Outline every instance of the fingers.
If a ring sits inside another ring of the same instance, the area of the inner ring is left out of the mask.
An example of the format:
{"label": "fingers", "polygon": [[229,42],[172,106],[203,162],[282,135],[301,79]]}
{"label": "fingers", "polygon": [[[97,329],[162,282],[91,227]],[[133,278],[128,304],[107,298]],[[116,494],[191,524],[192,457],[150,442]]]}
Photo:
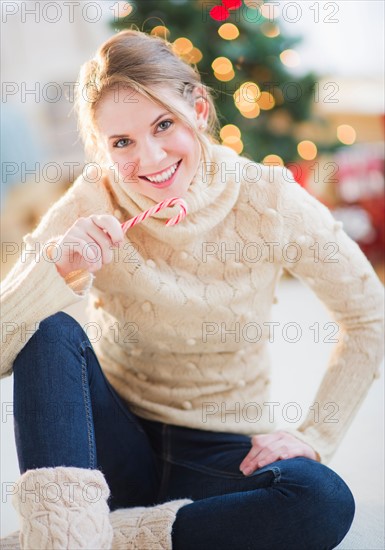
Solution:
{"label": "fingers", "polygon": [[278,459],[281,453],[287,454],[287,449],[286,445],[282,445],[281,440],[276,440],[262,447],[261,446],[253,447],[247,456],[241,464],[240,469],[245,475],[249,475],[253,471],[265,465]]}
{"label": "fingers", "polygon": [[280,459],[288,458],[291,453],[285,437],[282,433],[278,432],[270,434],[260,434],[252,437],[252,447],[240,465],[240,469],[245,475],[249,475],[255,470],[264,466],[265,465]]}
{"label": "fingers", "polygon": [[240,465],[240,469],[245,475],[249,475],[259,468],[278,460],[283,460],[289,458],[300,457],[304,457],[317,460],[317,453],[311,446],[293,435],[281,430],[270,434],[259,434],[252,437],[252,447]]}
{"label": "fingers", "polygon": [[98,271],[102,266],[102,255],[100,251],[100,247],[95,243],[93,244],[88,241],[79,238],[78,241],[80,247],[81,253],[77,253],[81,258],[82,268],[84,268],[91,273]]}
{"label": "fingers", "polygon": [[122,242],[124,239],[124,234],[120,223],[117,218],[111,215],[93,215],[89,217],[95,226],[104,231],[109,238],[112,245]]}
{"label": "fingers", "polygon": [[119,245],[124,239],[124,234],[119,221],[113,215],[90,215],[92,216],[78,218],[60,241],[61,249],[61,257],[56,263],[59,273],[63,276],[76,269],[85,269],[92,273],[101,269],[104,264],[108,264],[112,262],[114,257],[113,246]]}
{"label": "fingers", "polygon": [[92,224],[92,226],[88,228],[86,233],[88,237],[88,242],[86,248],[82,252],[84,256],[90,257],[90,250],[93,249],[95,253],[95,257],[101,260],[102,265],[111,263],[113,259],[113,253],[111,240],[105,232],[97,227],[96,225]]}
{"label": "fingers", "polygon": [[[89,243],[85,240],[77,236],[72,233],[58,242],[60,249],[65,252],[61,254],[59,260],[55,261],[57,270],[63,278],[69,273],[78,269],[86,269],[90,272],[93,272],[101,268],[101,256],[97,257],[97,252],[93,249],[89,249]],[[86,249],[88,254],[84,257],[81,251],[85,251]]]}

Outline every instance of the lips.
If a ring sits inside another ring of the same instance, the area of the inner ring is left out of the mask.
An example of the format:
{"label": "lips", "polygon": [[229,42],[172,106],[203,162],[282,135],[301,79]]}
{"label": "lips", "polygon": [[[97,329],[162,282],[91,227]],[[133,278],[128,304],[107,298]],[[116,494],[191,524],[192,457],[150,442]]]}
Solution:
{"label": "lips", "polygon": [[[170,186],[173,182],[179,169],[182,160],[181,160],[177,163],[177,167],[175,171],[169,179],[160,183],[152,182],[145,176],[139,176],[139,178],[144,180],[149,183],[154,187],[159,189]],[[163,170],[164,173],[167,170]],[[159,172],[160,175],[162,172]],[[175,165],[170,165],[173,166]]]}

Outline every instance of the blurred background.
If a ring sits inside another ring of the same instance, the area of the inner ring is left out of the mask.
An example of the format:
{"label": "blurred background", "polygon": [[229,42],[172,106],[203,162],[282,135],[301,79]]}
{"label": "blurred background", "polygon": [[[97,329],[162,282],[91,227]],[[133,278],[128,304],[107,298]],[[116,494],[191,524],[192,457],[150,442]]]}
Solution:
{"label": "blurred background", "polygon": [[[241,0],[206,1],[195,0],[64,2],[2,2],[1,72],[2,84],[1,117],[1,242],[20,245],[23,236],[35,227],[44,213],[68,188],[84,168],[84,157],[73,110],[73,93],[80,65],[91,57],[102,42],[116,32],[135,24],[140,30],[161,36],[171,42],[176,53],[197,67],[205,83],[213,89],[221,125],[220,141],[256,162],[286,165],[300,184],[330,208],[335,218],[343,222],[345,231],[357,242],[384,283],[384,61],[384,2],[355,0],[306,2]],[[375,384],[333,464],[366,500],[383,503],[383,424],[383,390]],[[293,311],[293,298],[298,315],[306,316],[306,304],[322,319],[326,313],[315,297],[286,275],[286,283],[282,283],[281,317]],[[11,423],[2,421],[2,459],[8,481],[18,475]],[[301,353],[314,357],[310,384],[315,388],[324,368],[330,350],[325,346],[320,352],[304,341]],[[2,246],[1,279],[18,258],[17,246],[12,254],[4,255]],[[4,402],[11,402],[11,378],[1,384]],[[5,528],[15,525],[15,518],[7,503]],[[278,364],[285,353],[284,345],[273,350]],[[368,468],[362,468],[359,481],[353,471],[362,465],[362,460]],[[83,320],[83,310],[70,310],[73,315]],[[282,384],[283,373],[277,369],[277,383]],[[289,376],[278,391],[291,385]],[[373,467],[378,474],[373,488]],[[364,428],[366,440],[361,444]]]}
{"label": "blurred background", "polygon": [[[16,242],[37,223],[41,216],[82,171],[84,158],[73,111],[73,93],[80,64],[90,58],[101,42],[117,31],[135,24],[140,30],[166,38],[180,56],[198,68],[204,82],[214,90],[221,124],[221,142],[257,162],[283,164],[291,169],[297,181],[331,209],[336,219],[343,221],[345,231],[357,242],[384,281],[384,157],[383,2],[373,1],[314,2],[264,2],[255,0],[202,1],[198,0],[135,0],[116,2],[3,2],[2,7],[2,101],[1,105],[2,211],[2,240]],[[9,255],[1,265],[3,277],[17,257]]]}

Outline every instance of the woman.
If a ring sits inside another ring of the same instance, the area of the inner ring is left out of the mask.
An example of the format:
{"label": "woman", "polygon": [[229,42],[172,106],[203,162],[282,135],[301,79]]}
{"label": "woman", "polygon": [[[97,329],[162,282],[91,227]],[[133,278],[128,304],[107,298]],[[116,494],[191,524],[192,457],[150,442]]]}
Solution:
{"label": "woman", "polygon": [[[287,170],[258,165],[217,142],[218,121],[209,88],[202,84],[198,72],[176,56],[167,42],[134,30],[122,31],[101,45],[95,57],[81,67],[76,107],[90,165],[24,241],[37,252],[21,259],[3,283],[3,376],[14,372],[15,435],[21,476],[12,499],[21,517],[20,543],[22,547],[55,548],[279,549],[332,549],[344,538],[354,518],[354,497],[344,481],[327,466],[366,394],[381,361],[384,315],[381,306],[382,286],[369,262],[327,209],[295,182]],[[309,414],[299,430],[276,430],[264,404],[269,401],[270,361],[266,346],[275,287],[284,268],[310,286],[332,313],[339,326],[338,341]],[[176,213],[169,207],[123,234],[121,223],[168,197],[184,197],[189,215],[175,227],[165,227],[165,220]],[[91,295],[90,323],[84,328],[60,310]],[[53,484],[57,491],[52,497],[39,489]],[[246,330],[251,326],[261,329],[254,338]],[[91,498],[85,496],[90,485],[97,489]],[[74,487],[72,495],[63,488]]]}

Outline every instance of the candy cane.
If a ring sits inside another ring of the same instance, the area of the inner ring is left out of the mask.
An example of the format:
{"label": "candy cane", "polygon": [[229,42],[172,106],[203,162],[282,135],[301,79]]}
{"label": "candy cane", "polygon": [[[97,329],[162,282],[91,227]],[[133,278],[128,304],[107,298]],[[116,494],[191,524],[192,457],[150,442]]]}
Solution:
{"label": "candy cane", "polygon": [[163,209],[170,206],[177,204],[179,205],[181,209],[178,215],[171,218],[167,221],[166,226],[170,226],[178,224],[185,217],[187,213],[187,206],[186,202],[182,199],[177,197],[172,197],[174,198],[166,199],[140,214],[121,224],[124,233],[130,228]]}

